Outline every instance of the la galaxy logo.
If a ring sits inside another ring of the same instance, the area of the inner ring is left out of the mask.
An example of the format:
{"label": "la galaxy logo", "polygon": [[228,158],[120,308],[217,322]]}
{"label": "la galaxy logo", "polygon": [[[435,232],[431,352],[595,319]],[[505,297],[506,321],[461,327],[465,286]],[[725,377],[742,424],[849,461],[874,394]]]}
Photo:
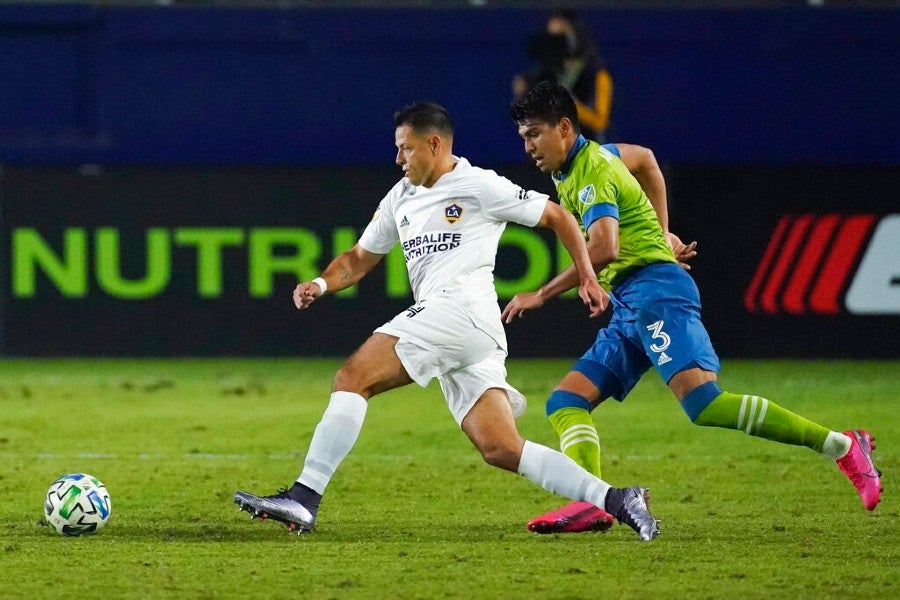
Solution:
{"label": "la galaxy logo", "polygon": [[455,224],[461,217],[463,211],[463,207],[455,203],[448,206],[444,208],[444,218],[447,222],[451,224]]}
{"label": "la galaxy logo", "polygon": [[589,184],[578,192],[578,196],[580,201],[585,204],[593,204],[596,198],[596,193],[593,184]]}

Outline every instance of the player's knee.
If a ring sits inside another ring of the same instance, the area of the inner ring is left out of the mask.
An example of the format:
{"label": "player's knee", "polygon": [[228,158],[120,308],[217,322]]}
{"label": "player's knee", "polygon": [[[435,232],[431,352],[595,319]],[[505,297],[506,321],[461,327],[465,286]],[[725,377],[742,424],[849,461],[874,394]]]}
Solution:
{"label": "player's knee", "polygon": [[521,449],[511,445],[498,442],[492,442],[479,448],[483,458],[487,464],[499,468],[515,472],[518,468],[519,461],[521,456]]}
{"label": "player's knee", "polygon": [[348,369],[346,364],[335,373],[332,385],[334,389],[345,389],[345,387],[354,380],[351,369]]}
{"label": "player's knee", "polygon": [[348,391],[358,393],[367,398],[369,397],[369,390],[365,389],[364,381],[357,369],[350,363],[345,363],[336,373],[333,380],[332,389],[335,390]]}
{"label": "player's knee", "polygon": [[549,397],[546,403],[546,413],[548,417],[560,409],[569,408],[580,408],[589,411],[591,410],[591,406],[587,399],[580,395],[575,393],[563,390],[554,390]]}
{"label": "player's knee", "polygon": [[683,409],[692,423],[697,423],[697,418],[713,401],[716,397],[723,394],[716,381],[709,381],[696,387],[687,394],[681,400],[681,405]]}

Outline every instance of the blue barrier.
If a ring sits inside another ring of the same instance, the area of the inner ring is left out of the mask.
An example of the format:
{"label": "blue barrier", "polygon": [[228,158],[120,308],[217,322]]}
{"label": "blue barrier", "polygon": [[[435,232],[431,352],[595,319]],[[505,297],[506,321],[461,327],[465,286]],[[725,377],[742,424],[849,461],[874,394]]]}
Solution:
{"label": "blue barrier", "polygon": [[[459,152],[481,164],[507,164],[522,161],[521,146],[506,113],[512,76],[527,67],[525,40],[546,18],[544,11],[504,8],[430,9],[206,8],[0,5],[0,162],[26,164],[368,164],[388,162],[393,154],[392,111],[412,101],[433,100],[446,105],[456,118]],[[900,76],[900,10],[798,7],[791,9],[731,10],[584,10],[615,79],[612,137],[652,146],[662,160],[673,163],[754,164],[900,164]]]}

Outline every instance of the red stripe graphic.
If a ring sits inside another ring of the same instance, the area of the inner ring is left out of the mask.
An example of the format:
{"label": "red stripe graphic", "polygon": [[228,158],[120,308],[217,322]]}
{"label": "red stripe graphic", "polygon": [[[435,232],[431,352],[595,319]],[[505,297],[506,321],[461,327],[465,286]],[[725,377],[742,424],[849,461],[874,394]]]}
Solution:
{"label": "red stripe graphic", "polygon": [[834,214],[819,216],[809,214],[796,216],[784,215],[778,222],[744,297],[744,304],[749,312],[763,312],[777,314],[782,311],[796,315],[815,313],[827,315],[838,314],[842,309],[842,296],[865,244],[877,221],[877,215],[867,214],[845,216]]}
{"label": "red stripe graphic", "polygon": [[817,268],[821,263],[827,246],[832,237],[833,233],[841,219],[840,215],[826,215],[816,220],[800,256],[793,270],[793,274],[787,284],[782,294],[782,305],[785,311],[792,314],[802,314],[807,312],[805,298],[811,282],[817,273]]}
{"label": "red stripe graphic", "polygon": [[759,291],[766,279],[769,269],[774,257],[791,222],[792,218],[787,215],[780,219],[771,237],[744,297],[744,304],[749,312],[757,312],[758,308],[757,302]]}
{"label": "red stripe graphic", "polygon": [[854,215],[845,219],[838,233],[809,298],[809,306],[814,312],[822,314],[836,314],[840,311],[839,296],[844,287],[851,270],[876,220],[876,215]]}
{"label": "red stripe graphic", "polygon": [[779,308],[778,304],[779,294],[790,267],[793,263],[805,235],[813,219],[813,215],[802,215],[795,220],[789,232],[779,255],[762,291],[761,306],[764,311],[771,314],[777,313]]}

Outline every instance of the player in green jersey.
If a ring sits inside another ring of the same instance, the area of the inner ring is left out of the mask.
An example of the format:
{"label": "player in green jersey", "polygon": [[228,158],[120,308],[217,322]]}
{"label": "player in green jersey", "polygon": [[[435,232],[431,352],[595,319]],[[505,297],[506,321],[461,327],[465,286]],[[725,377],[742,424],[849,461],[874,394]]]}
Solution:
{"label": "player in green jersey", "polygon": [[[833,431],[793,413],[761,396],[723,391],[718,384],[719,361],[700,318],[700,298],[696,285],[674,256],[656,210],[637,181],[613,152],[581,136],[574,102],[565,88],[545,81],[510,106],[510,113],[524,142],[524,149],[541,171],[551,174],[561,204],[581,220],[592,262],[615,310],[608,326],[599,330],[596,340],[555,388],[547,402],[547,416],[560,437],[561,449],[589,471],[600,475],[600,442],[590,412],[609,397],[622,401],[646,371],[654,367],[680,402],[691,421],[698,425],[736,429],[757,437],[807,447],[834,459],[856,488],[866,509],[871,510],[879,503],[881,491],[880,473],[873,464],[874,439],[866,430]],[[608,528],[612,520],[575,503],[532,520],[528,528],[540,533]],[[506,324],[541,305],[578,284],[574,271],[568,268],[536,291],[516,295],[501,313]]]}

